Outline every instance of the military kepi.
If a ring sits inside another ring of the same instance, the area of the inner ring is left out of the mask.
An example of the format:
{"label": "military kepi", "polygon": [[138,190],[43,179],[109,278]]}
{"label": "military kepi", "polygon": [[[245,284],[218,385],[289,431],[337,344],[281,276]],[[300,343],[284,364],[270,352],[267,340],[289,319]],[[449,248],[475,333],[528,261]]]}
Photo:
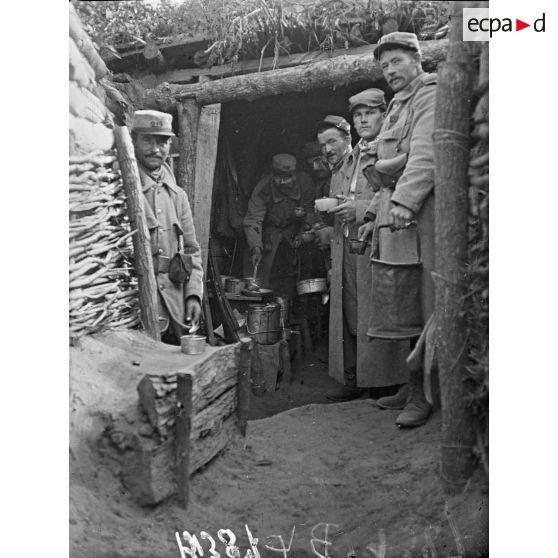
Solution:
{"label": "military kepi", "polygon": [[318,125],[318,130],[333,127],[340,129],[346,133],[346,134],[350,134],[350,124],[342,117],[335,115],[327,115]]}
{"label": "military kepi", "polygon": [[154,110],[139,110],[134,112],[131,130],[136,133],[156,135],[171,136],[175,135],[172,130],[172,115]]}
{"label": "military kepi", "polygon": [[349,98],[349,109],[351,113],[358,106],[363,106],[371,108],[379,107],[386,104],[383,90],[371,88],[360,92]]}
{"label": "military kepi", "polygon": [[275,174],[284,175],[291,175],[295,173],[296,167],[296,158],[292,155],[284,153],[280,153],[273,156],[272,161],[272,169]]}
{"label": "military kepi", "polygon": [[411,49],[421,54],[419,43],[416,34],[407,32],[392,32],[381,37],[373,53],[375,58],[378,60],[383,50],[401,47]]}

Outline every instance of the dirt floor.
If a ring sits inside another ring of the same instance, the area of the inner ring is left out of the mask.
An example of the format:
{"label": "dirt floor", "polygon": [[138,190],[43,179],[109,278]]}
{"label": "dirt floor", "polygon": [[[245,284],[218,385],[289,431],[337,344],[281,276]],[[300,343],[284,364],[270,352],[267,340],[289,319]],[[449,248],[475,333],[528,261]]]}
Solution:
{"label": "dirt floor", "polygon": [[[70,440],[70,556],[77,558],[165,558],[189,556],[178,546],[176,535],[186,549],[184,530],[198,538],[205,557],[216,556],[210,549],[212,537],[216,542],[214,551],[224,557],[235,555],[219,539],[218,530],[229,529],[235,535],[241,558],[245,558],[250,547],[249,535],[258,540],[253,558],[318,556],[380,558],[421,556],[442,558],[487,555],[488,494],[483,480],[477,477],[459,495],[445,498],[438,473],[440,416],[439,410],[423,428],[399,431],[393,423],[397,412],[380,411],[369,397],[345,403],[327,404],[324,392],[332,385],[319,354],[308,354],[302,374],[289,386],[281,385],[275,393],[252,399],[251,417],[267,417],[249,420],[247,437],[228,449],[191,478],[189,508],[185,511],[171,500],[150,509],[136,505],[120,482],[118,461],[99,442],[108,418],[123,412],[132,422],[137,411],[136,385],[146,369],[145,350],[154,343],[139,333],[127,332],[85,339],[80,347],[71,349]],[[182,357],[174,347],[159,347],[150,353],[152,362],[171,362]]]}

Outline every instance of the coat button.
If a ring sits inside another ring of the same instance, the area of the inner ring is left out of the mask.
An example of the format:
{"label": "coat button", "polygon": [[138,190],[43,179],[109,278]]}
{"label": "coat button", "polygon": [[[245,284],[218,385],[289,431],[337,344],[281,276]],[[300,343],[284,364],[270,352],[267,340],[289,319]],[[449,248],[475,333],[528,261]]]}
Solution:
{"label": "coat button", "polygon": [[163,254],[163,249],[159,249],[158,252],[159,254]]}
{"label": "coat button", "polygon": [[164,285],[161,285],[159,286],[160,290],[164,290]]}

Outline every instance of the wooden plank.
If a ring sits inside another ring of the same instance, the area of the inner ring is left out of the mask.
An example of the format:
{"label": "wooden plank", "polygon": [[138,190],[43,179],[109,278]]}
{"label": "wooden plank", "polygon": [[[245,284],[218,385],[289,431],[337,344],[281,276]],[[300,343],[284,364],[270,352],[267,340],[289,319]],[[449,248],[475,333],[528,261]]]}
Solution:
{"label": "wooden plank", "polygon": [[186,509],[188,503],[189,485],[190,451],[191,441],[190,441],[192,421],[192,377],[188,374],[177,374],[177,397],[176,418],[175,441],[175,473],[177,489],[177,495],[179,503]]}
{"label": "wooden plank", "polygon": [[180,187],[184,189],[187,194],[192,210],[194,206],[194,195],[195,171],[197,138],[201,107],[194,100],[190,99],[178,104],[177,108],[179,132],[179,150],[180,156],[178,164],[177,182]]}
{"label": "wooden plank", "polygon": [[205,465],[214,458],[224,449],[230,444],[235,442],[235,440],[240,440],[237,423],[237,418],[235,414],[231,414],[223,423],[220,428],[212,432],[205,437],[192,441],[191,450],[190,475]]}
{"label": "wooden plank", "polygon": [[247,425],[249,409],[250,391],[251,365],[251,356],[253,345],[253,340],[249,337],[244,337],[240,339],[240,351],[238,377],[237,390],[237,413],[239,430],[242,436],[246,436]]}
{"label": "wooden plank", "polygon": [[138,280],[138,292],[142,323],[146,332],[156,340],[160,340],[160,333],[158,317],[157,287],[151,251],[151,242],[144,210],[142,203],[141,182],[131,138],[127,127],[117,127],[114,131],[118,157],[124,187],[126,195],[126,201],[131,228],[137,231],[133,236],[134,264]]}
{"label": "wooden plank", "polygon": [[207,263],[210,228],[213,184],[218,143],[221,108],[220,104],[206,105],[201,109],[197,136],[194,193],[193,217],[197,240],[201,248],[204,269],[207,273]]}
{"label": "wooden plank", "polygon": [[237,407],[237,393],[234,387],[225,392],[210,405],[197,414],[193,415],[190,436],[192,440],[196,440],[200,438],[204,438],[210,433],[219,429],[225,419],[234,413]]}

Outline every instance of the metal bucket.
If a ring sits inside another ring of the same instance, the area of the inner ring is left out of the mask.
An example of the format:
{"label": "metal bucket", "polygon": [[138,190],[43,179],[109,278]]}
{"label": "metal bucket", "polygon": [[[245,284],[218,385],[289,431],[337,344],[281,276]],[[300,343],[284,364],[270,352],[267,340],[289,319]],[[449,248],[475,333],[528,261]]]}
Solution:
{"label": "metal bucket", "polygon": [[254,304],[248,306],[247,321],[247,331],[254,339],[258,344],[268,345],[276,343],[280,340],[281,334],[280,320],[281,306],[277,303],[270,303],[266,304]]}
{"label": "metal bucket", "polygon": [[[390,262],[379,259],[379,241],[371,258],[372,276],[371,305],[371,313],[367,335],[372,338],[387,339],[408,339],[420,336],[424,324],[422,315],[421,296],[422,268],[420,245],[420,240],[417,229],[417,262],[405,263]],[[383,225],[378,228],[378,234],[380,229],[390,225]],[[412,225],[417,226],[413,221]]]}

